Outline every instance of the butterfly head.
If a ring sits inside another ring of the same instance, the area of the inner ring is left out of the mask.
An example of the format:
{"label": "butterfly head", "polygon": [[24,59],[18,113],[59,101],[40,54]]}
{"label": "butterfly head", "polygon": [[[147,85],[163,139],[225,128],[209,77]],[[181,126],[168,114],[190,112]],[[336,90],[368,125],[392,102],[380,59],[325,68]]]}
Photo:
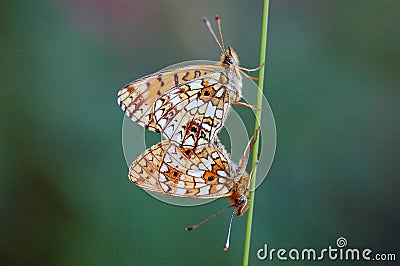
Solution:
{"label": "butterfly head", "polygon": [[247,196],[243,195],[240,196],[240,197],[235,200],[235,205],[234,205],[236,212],[237,216],[241,216],[247,211],[249,206],[248,205],[248,200]]}
{"label": "butterfly head", "polygon": [[221,62],[224,64],[230,65],[231,66],[236,67],[239,65],[239,61],[237,53],[234,50],[231,46],[228,46],[228,47],[221,56],[220,61]]}
{"label": "butterfly head", "polygon": [[248,209],[249,195],[249,191],[250,177],[248,173],[244,172],[239,180],[235,185],[235,186],[232,190],[232,194],[229,198],[229,201],[230,199],[232,205],[235,209],[237,216],[242,216]]}

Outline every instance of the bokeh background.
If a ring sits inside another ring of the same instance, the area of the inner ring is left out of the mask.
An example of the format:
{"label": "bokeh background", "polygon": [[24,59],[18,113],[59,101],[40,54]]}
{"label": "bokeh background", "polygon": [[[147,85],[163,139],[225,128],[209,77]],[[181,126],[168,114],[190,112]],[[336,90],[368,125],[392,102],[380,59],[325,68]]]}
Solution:
{"label": "bokeh background", "polygon": [[[234,218],[230,251],[222,252],[230,214],[225,213],[190,234],[182,229],[227,206],[224,199],[196,207],[179,207],[166,204],[153,198],[129,182],[121,144],[122,112],[116,104],[116,92],[126,83],[174,63],[196,59],[219,60],[219,50],[200,18],[211,17],[217,12],[222,18],[224,37],[238,52],[243,66],[254,67],[258,65],[262,7],[261,1],[4,1],[0,1],[0,181],[1,227],[0,264],[9,265],[241,265],[245,230],[245,217]],[[336,238],[345,236],[350,247],[396,254],[399,261],[400,123],[400,66],[400,1],[326,1],[271,1],[269,28],[265,93],[275,114],[278,140],[275,160],[267,178],[256,192],[256,199],[250,261],[251,265],[284,264],[276,260],[259,261],[255,253],[266,244],[271,248],[325,248],[336,245]],[[325,259],[325,263],[339,265],[345,262]],[[139,156],[144,146],[132,147]],[[298,261],[291,265],[306,265],[310,263]]]}

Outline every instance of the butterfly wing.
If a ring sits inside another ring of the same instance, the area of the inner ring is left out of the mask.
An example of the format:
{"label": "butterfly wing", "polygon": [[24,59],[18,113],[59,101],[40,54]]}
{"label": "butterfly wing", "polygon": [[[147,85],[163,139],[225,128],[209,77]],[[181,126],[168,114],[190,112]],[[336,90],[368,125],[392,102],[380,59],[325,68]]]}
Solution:
{"label": "butterfly wing", "polygon": [[229,81],[223,72],[212,72],[182,84],[180,84],[159,97],[154,104],[154,120],[158,128],[162,133],[166,139],[188,148],[194,148],[203,145],[208,145],[214,138],[223,125],[229,110],[230,102],[229,91],[225,85]]}
{"label": "butterfly wing", "polygon": [[213,65],[203,64],[205,65],[197,65],[187,66],[159,72],[146,76],[130,83],[123,87],[118,93],[117,101],[119,105],[128,117],[142,126],[156,132],[160,131],[153,118],[154,116],[154,110],[153,105],[157,98],[164,94],[171,89],[208,73],[217,71],[220,67]]}
{"label": "butterfly wing", "polygon": [[196,150],[184,148],[168,141],[164,140],[148,149],[131,164],[129,172],[129,179],[134,183],[145,190],[171,196],[193,198],[212,198],[225,197],[231,195],[231,190],[235,185],[227,155],[224,151],[213,145],[205,146]]}

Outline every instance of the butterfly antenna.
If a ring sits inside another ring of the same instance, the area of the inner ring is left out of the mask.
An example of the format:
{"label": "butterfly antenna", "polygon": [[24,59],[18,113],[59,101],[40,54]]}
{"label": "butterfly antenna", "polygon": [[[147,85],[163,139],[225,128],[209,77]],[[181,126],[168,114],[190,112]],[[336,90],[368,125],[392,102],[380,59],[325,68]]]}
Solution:
{"label": "butterfly antenna", "polygon": [[223,47],[219,41],[216,35],[213,30],[209,21],[205,16],[203,19],[203,20],[209,30],[217,43],[220,48],[222,52],[224,52],[224,48]]}
{"label": "butterfly antenna", "polygon": [[240,168],[242,173],[245,170],[246,166],[247,158],[250,152],[254,146],[256,141],[258,137],[258,134],[260,130],[260,128],[258,128],[254,133],[253,135],[248,142],[248,143],[245,150],[244,154],[239,165],[239,170]]}
{"label": "butterfly antenna", "polygon": [[223,50],[225,50],[224,41],[222,35],[221,25],[221,21],[219,16],[217,13],[215,16],[215,19],[217,23],[219,33],[220,37],[221,43]]}
{"label": "butterfly antenna", "polygon": [[233,210],[230,220],[228,232],[226,242],[224,246],[224,251],[227,251],[230,245],[230,240],[231,228],[233,219],[235,212],[235,210]]}
{"label": "butterfly antenna", "polygon": [[191,231],[197,228],[211,219],[223,213],[231,207],[232,207],[231,205],[227,207],[225,207],[225,208],[210,216],[204,220],[197,224],[193,226],[187,227],[184,229],[187,231]]}

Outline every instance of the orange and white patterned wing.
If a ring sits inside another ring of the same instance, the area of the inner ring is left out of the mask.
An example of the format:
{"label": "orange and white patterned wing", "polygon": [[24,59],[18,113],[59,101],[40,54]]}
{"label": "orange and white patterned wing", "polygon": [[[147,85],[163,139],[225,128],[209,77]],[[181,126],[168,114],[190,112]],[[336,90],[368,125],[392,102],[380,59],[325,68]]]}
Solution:
{"label": "orange and white patterned wing", "polygon": [[225,85],[228,80],[226,76],[221,72],[213,72],[179,85],[159,97],[154,104],[154,120],[158,128],[162,133],[166,139],[171,141],[186,148],[194,148],[211,143],[216,135],[223,125],[230,107],[230,98],[229,91]]}
{"label": "orange and white patterned wing", "polygon": [[197,65],[187,66],[159,72],[146,76],[130,83],[123,87],[118,93],[117,102],[122,109],[131,120],[152,131],[160,132],[153,118],[154,112],[153,104],[159,97],[171,89],[210,72],[214,72],[218,70],[218,66],[205,64],[203,65]]}
{"label": "orange and white patterned wing", "polygon": [[231,190],[235,186],[235,182],[227,154],[216,146],[212,145],[196,149],[186,149],[168,141],[164,140],[148,149],[131,164],[129,172],[129,179],[134,183],[145,190],[167,195],[179,197],[198,198],[213,198],[226,197],[232,194]]}

